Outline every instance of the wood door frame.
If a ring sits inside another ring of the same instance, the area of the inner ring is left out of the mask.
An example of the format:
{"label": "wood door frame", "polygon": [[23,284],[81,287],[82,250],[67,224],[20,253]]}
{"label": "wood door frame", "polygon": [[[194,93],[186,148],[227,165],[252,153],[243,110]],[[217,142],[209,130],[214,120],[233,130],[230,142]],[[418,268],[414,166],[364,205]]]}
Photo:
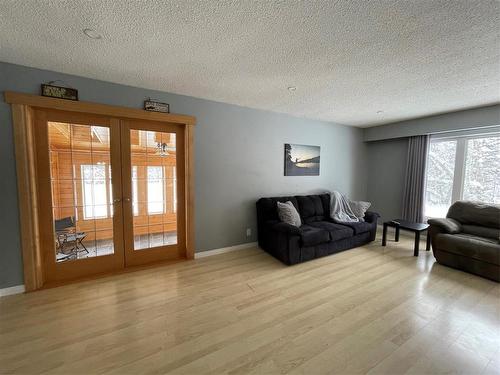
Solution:
{"label": "wood door frame", "polygon": [[38,189],[35,144],[35,127],[33,109],[41,108],[108,116],[118,119],[136,119],[175,123],[184,125],[185,169],[185,206],[186,259],[194,259],[194,126],[196,122],[196,118],[192,116],[151,112],[138,109],[93,103],[51,98],[34,95],[5,91],[4,96],[5,103],[11,104],[16,163],[19,214],[20,218],[20,236],[23,261],[24,283],[26,292],[42,288],[45,282],[39,225]]}

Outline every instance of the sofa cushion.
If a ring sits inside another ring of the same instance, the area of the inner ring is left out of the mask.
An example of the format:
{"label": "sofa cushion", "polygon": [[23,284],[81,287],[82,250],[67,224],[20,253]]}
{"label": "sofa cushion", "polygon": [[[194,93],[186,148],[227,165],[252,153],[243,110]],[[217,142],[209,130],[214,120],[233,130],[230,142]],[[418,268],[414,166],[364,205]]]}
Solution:
{"label": "sofa cushion", "polygon": [[490,227],[500,229],[500,205],[485,204],[477,202],[463,201],[457,201],[448,209],[447,217],[455,219],[462,224],[466,224]]}
{"label": "sofa cushion", "polygon": [[308,224],[311,226],[323,229],[329,232],[331,242],[346,238],[352,237],[355,234],[352,228],[342,225],[324,221],[318,221]]}
{"label": "sofa cushion", "polygon": [[[371,202],[359,201],[355,201],[349,200],[349,206],[351,210],[356,216],[359,219],[363,219],[367,210],[371,207]],[[360,220],[363,221],[365,220]]]}
{"label": "sofa cushion", "polygon": [[[330,196],[329,198],[329,194],[325,194],[321,195],[297,196],[296,199],[298,203],[299,208],[299,212],[301,216],[303,222],[308,223],[324,220],[329,214],[329,209],[328,211]],[[327,208],[325,211],[325,203]]]}
{"label": "sofa cushion", "polygon": [[290,235],[300,235],[301,231],[299,227],[292,225],[288,224],[284,222],[269,221],[267,224],[268,228],[275,232],[279,232],[284,233]]}
{"label": "sofa cushion", "polygon": [[291,201],[288,201],[284,203],[280,202],[277,202],[278,215],[281,221],[294,226],[299,227],[302,225],[301,221],[300,216],[297,210]]}
{"label": "sofa cushion", "polygon": [[488,227],[472,225],[465,224],[467,225],[462,225],[462,232],[466,234],[471,234],[476,236],[488,238],[495,239],[498,241],[500,238],[500,230],[498,229]]}
{"label": "sofa cushion", "polygon": [[301,231],[301,240],[303,246],[314,246],[322,243],[329,242],[330,238],[329,232],[323,229],[314,227],[309,225],[303,225],[300,227]]}
{"label": "sofa cushion", "polygon": [[257,208],[258,222],[263,223],[269,221],[276,221],[280,220],[278,214],[277,206],[277,202],[281,202],[284,203],[290,200],[298,211],[298,205],[297,201],[295,197],[291,197],[283,196],[285,197],[280,197],[262,198],[258,200],[257,204]]}
{"label": "sofa cushion", "polygon": [[496,240],[467,234],[437,234],[433,243],[433,247],[440,250],[455,254],[498,265],[500,265],[500,245]]}
{"label": "sofa cushion", "polygon": [[368,222],[344,222],[340,225],[348,226],[348,227],[353,229],[355,235],[363,233],[368,232],[373,229],[373,224]]}

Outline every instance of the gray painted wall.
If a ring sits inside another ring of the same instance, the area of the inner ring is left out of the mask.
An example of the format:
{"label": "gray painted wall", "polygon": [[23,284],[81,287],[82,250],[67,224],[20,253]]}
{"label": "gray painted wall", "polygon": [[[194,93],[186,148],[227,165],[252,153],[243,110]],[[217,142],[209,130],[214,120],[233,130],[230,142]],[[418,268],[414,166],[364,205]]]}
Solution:
{"label": "gray painted wall", "polygon": [[399,139],[386,140],[367,143],[367,193],[368,199],[372,204],[371,210],[378,212],[382,216],[380,221],[391,220],[395,218],[401,217],[403,190],[405,175],[408,146],[408,138],[397,138]]}
{"label": "gray painted wall", "polygon": [[364,141],[371,141],[419,135],[429,134],[479,128],[500,125],[500,104],[444,114],[388,124],[364,129]]}
{"label": "gray painted wall", "polygon": [[[40,83],[59,79],[78,89],[81,100],[131,107],[141,108],[145,98],[150,97],[170,103],[172,112],[197,116],[195,143],[196,250],[201,251],[256,241],[255,200],[263,196],[301,194],[336,189],[346,193],[355,199],[366,199],[365,166],[365,145],[362,140],[363,133],[361,129],[291,117],[286,115],[246,108],[178,95],[126,86],[9,64],[0,63],[0,92],[7,90],[38,94]],[[22,263],[20,247],[15,166],[10,107],[1,98],[0,105],[0,216],[0,236],[3,240],[0,252],[0,288],[22,284]],[[283,144],[288,142],[321,146],[321,175],[317,177],[283,177]],[[252,236],[247,239],[245,232],[247,227],[252,228]],[[285,89],[283,95],[288,95]]]}

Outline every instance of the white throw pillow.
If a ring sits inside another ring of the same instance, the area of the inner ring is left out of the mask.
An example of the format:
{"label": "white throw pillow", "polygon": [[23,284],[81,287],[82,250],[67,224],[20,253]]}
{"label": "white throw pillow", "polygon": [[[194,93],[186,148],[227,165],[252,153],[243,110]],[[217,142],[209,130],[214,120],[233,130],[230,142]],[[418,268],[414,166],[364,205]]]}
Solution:
{"label": "white throw pillow", "polygon": [[370,202],[360,201],[351,201],[350,199],[349,203],[349,207],[350,207],[352,212],[360,219],[364,218],[366,212],[372,204]]}
{"label": "white throw pillow", "polygon": [[277,202],[278,215],[281,221],[294,226],[299,227],[301,226],[301,221],[300,216],[295,207],[291,201],[284,202],[286,203]]}

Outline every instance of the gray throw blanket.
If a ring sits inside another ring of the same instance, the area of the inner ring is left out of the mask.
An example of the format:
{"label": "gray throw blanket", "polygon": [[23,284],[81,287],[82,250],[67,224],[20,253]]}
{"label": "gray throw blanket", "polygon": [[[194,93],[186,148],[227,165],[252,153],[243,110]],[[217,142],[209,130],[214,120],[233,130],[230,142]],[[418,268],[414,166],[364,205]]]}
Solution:
{"label": "gray throw blanket", "polygon": [[360,221],[352,211],[349,204],[349,200],[346,196],[341,193],[337,191],[333,191],[331,194],[330,215],[333,220],[339,222],[358,222]]}

